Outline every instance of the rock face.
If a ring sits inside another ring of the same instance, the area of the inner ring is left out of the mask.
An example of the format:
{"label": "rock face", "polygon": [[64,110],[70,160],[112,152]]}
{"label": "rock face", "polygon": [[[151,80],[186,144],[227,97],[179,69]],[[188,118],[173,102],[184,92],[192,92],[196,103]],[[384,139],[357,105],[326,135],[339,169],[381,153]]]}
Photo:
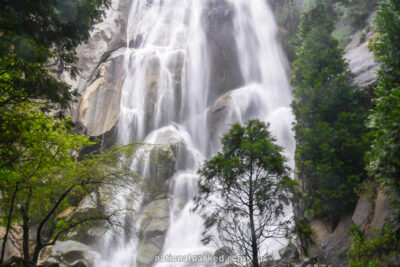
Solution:
{"label": "rock face", "polygon": [[97,25],[92,33],[90,38],[87,43],[80,45],[77,49],[77,55],[79,59],[77,66],[80,71],[76,79],[72,79],[68,73],[63,73],[59,74],[59,78],[72,86],[72,88],[77,89],[82,95],[81,102],[72,111],[72,117],[77,123],[81,123],[85,127],[86,133],[92,136],[99,136],[110,130],[117,122],[119,110],[119,101],[123,78],[122,74],[123,58],[121,55],[123,50],[126,45],[126,21],[128,9],[128,0],[113,0],[111,3],[111,8],[106,11],[106,16],[103,22]]}
{"label": "rock face", "polygon": [[362,89],[368,88],[372,86],[376,83],[377,75],[376,73],[380,65],[375,61],[371,52],[368,48],[369,43],[373,37],[374,33],[371,29],[373,28],[373,22],[376,16],[375,12],[370,15],[367,21],[367,25],[362,29],[353,34],[352,38],[350,42],[346,48],[345,59],[348,61],[350,70],[355,76],[353,83]]}
{"label": "rock face", "polygon": [[375,185],[370,189],[367,188],[372,186],[371,185],[365,184],[364,194],[359,199],[355,210],[352,217],[354,224],[358,226],[359,228],[367,238],[372,238],[376,237],[378,233],[376,230],[380,230],[384,228],[385,223],[390,223],[390,217],[392,213],[392,209],[389,202],[389,196],[386,194]]}
{"label": "rock face", "polygon": [[203,18],[203,23],[210,46],[210,58],[212,59],[210,73],[209,104],[219,96],[231,89],[240,87],[243,83],[243,80],[238,62],[237,53],[237,48],[235,44],[233,23],[232,19],[234,12],[232,6],[225,0],[209,0],[208,9],[204,11]]}
{"label": "rock face", "polygon": [[80,121],[86,128],[88,136],[99,136],[111,130],[118,121],[120,100],[123,80],[123,65],[124,59],[122,55],[121,55],[107,59],[106,63],[101,63],[96,79],[86,88],[82,95],[81,102],[79,107],[78,116]]}
{"label": "rock face", "polygon": [[[17,245],[13,237],[12,233],[9,233],[9,235],[6,243],[5,250],[4,261],[6,262],[14,256],[16,257],[20,256],[20,253]],[[0,240],[0,249],[2,246],[3,242],[3,238],[6,232],[6,231],[5,227],[0,227],[0,236],[2,237]]]}
{"label": "rock face", "polygon": [[310,222],[310,226],[313,231],[312,236],[312,238],[315,244],[312,247],[308,248],[308,251],[309,255],[314,257],[320,255],[322,246],[332,232],[332,227],[328,224],[321,220],[313,220]]}
{"label": "rock face", "polygon": [[311,256],[318,258],[318,262],[328,264],[332,264],[335,266],[348,266],[348,258],[347,254],[352,242],[352,238],[349,233],[350,227],[354,225],[358,226],[362,233],[369,239],[375,238],[379,231],[383,229],[385,223],[391,223],[391,219],[392,209],[389,202],[389,196],[372,183],[365,182],[363,186],[363,190],[353,214],[348,215],[343,217],[336,228],[332,232],[330,227],[322,221],[318,220],[311,221],[310,225],[313,231],[313,239],[315,246],[308,249]]}
{"label": "rock face", "polygon": [[59,242],[53,246],[51,254],[49,258],[45,261],[44,266],[50,266],[53,264],[57,264],[61,267],[95,267],[95,263],[99,257],[99,254],[91,250],[90,248],[83,244],[78,242],[68,240],[70,241]]}
{"label": "rock face", "polygon": [[354,224],[352,220],[351,216],[344,216],[340,221],[334,232],[330,235],[324,243],[322,247],[322,252],[319,258],[319,262],[333,264],[337,266],[343,267],[348,266],[348,258],[347,253],[350,248],[352,240],[351,235],[350,237],[349,231],[350,227]]}
{"label": "rock face", "polygon": [[169,226],[169,211],[170,213],[169,206],[170,208],[169,200],[164,198],[152,201],[145,205],[142,212],[141,225],[139,229],[139,238],[140,242],[138,248],[137,267],[147,267],[151,266],[154,262],[155,256],[160,255],[165,241],[165,236]]}

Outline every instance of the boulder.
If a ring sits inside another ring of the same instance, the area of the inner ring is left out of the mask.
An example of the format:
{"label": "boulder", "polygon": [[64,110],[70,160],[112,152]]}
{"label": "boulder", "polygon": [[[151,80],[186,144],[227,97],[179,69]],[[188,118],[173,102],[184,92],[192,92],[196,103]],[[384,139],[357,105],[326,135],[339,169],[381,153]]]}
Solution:
{"label": "boulder", "polygon": [[57,264],[61,267],[95,267],[95,262],[99,259],[100,255],[89,248],[89,247],[81,243],[74,241],[69,240],[67,241],[59,242],[54,245],[52,249],[50,257],[42,264],[46,266],[51,266]]}

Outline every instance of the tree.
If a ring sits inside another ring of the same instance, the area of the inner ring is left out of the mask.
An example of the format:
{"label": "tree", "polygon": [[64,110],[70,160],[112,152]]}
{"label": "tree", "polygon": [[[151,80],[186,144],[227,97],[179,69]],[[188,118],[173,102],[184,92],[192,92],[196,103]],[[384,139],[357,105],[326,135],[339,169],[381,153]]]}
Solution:
{"label": "tree", "polygon": [[223,245],[228,247],[233,251],[251,261],[254,267],[260,266],[260,254],[266,252],[265,241],[274,238],[284,237],[288,222],[284,218],[285,214],[284,210],[289,203],[290,198],[289,187],[293,185],[293,181],[289,177],[289,170],[285,163],[285,159],[281,154],[282,148],[275,144],[275,140],[268,129],[268,125],[256,120],[251,120],[244,126],[235,123],[228,133],[222,137],[222,151],[210,160],[206,161],[200,170],[199,195],[196,201],[196,208],[200,208],[202,215],[205,219],[206,230],[216,227],[218,237],[212,237],[206,233],[205,241],[221,241]]}
{"label": "tree", "polygon": [[[70,133],[72,129],[64,120],[57,120],[44,114],[36,109],[27,108],[20,112],[28,117],[21,120],[24,125],[19,130],[18,139],[13,141],[11,151],[19,155],[10,163],[2,164],[1,173],[5,174],[0,182],[0,193],[2,200],[0,207],[3,222],[7,227],[7,235],[11,228],[20,226],[22,230],[22,237],[23,257],[28,266],[36,264],[41,250],[46,247],[52,245],[70,230],[78,226],[95,221],[103,221],[111,224],[118,214],[119,209],[108,209],[101,204],[100,197],[96,199],[96,206],[88,213],[77,213],[67,218],[62,218],[61,214],[69,207],[75,206],[86,196],[92,196],[102,191],[108,191],[113,192],[122,188],[137,190],[138,182],[135,175],[131,171],[128,164],[120,161],[122,155],[127,155],[132,152],[132,148],[124,147],[116,147],[110,150],[94,155],[83,156],[79,161],[73,156],[73,151],[78,151],[84,147],[93,144],[86,136]],[[1,253],[4,255],[4,245]],[[4,243],[8,237],[4,236]]]}
{"label": "tree", "polygon": [[323,218],[335,225],[343,214],[352,211],[358,198],[355,190],[367,176],[364,169],[365,163],[363,159],[366,148],[366,143],[363,138],[366,131],[364,124],[366,113],[363,106],[361,92],[356,92],[356,88],[351,85],[352,76],[347,68],[347,64],[343,59],[343,51],[339,48],[338,43],[331,35],[334,25],[326,13],[324,3],[320,0],[316,0],[303,11],[299,28],[299,38],[301,45],[297,51],[297,58],[293,65],[293,76],[292,81],[294,98],[292,106],[296,121],[294,127],[296,142],[296,175],[301,182],[303,189],[309,196],[310,200],[306,207],[312,216]]}
{"label": "tree", "polygon": [[[400,2],[396,0],[385,0],[380,3],[375,24],[377,34],[370,46],[376,58],[380,61],[381,65],[378,75],[378,82],[375,91],[374,107],[369,118],[369,128],[371,129],[372,145],[367,155],[368,161],[368,169],[384,187],[390,189],[394,196],[393,200],[400,198],[400,128],[399,120],[400,116]],[[398,201],[395,207],[399,207]]]}
{"label": "tree", "polygon": [[3,0],[0,9],[0,88],[2,96],[0,100],[0,107],[13,101],[18,101],[32,97],[45,99],[60,104],[63,109],[77,97],[77,92],[69,88],[66,84],[56,80],[45,68],[52,66],[56,67],[58,72],[69,71],[74,77],[78,71],[75,65],[76,59],[76,47],[87,40],[94,25],[102,20],[105,8],[109,7],[109,0],[89,0],[85,1],[75,0],[51,0],[39,1],[17,0]]}

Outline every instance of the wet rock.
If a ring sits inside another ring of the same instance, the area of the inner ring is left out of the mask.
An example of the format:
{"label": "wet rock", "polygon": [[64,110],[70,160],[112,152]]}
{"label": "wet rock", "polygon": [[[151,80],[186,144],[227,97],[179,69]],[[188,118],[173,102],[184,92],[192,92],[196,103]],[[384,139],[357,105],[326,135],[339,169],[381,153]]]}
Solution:
{"label": "wet rock", "polygon": [[292,244],[289,245],[279,250],[279,254],[282,260],[288,262],[295,260],[297,260],[299,257],[299,253],[296,247]]}
{"label": "wet rock", "polygon": [[143,236],[143,241],[151,237],[158,235],[163,234],[167,231],[169,224],[169,199],[159,199],[161,200],[156,200],[148,203],[143,209],[143,216],[144,216],[142,224],[139,231],[141,236]]}
{"label": "wet rock", "polygon": [[147,183],[149,192],[151,197],[155,194],[159,194],[168,191],[169,187],[169,180],[173,175],[175,171],[176,158],[174,156],[171,146],[160,146],[153,148],[150,152],[150,160],[148,176]]}
{"label": "wet rock", "polygon": [[159,199],[150,202],[143,207],[141,220],[142,220],[141,224],[139,228],[139,238],[140,242],[138,246],[137,267],[144,267],[151,266],[154,261],[156,256],[160,255],[165,241],[165,236],[169,226],[169,199]]}
{"label": "wet rock", "polygon": [[138,254],[136,264],[137,267],[147,267],[151,266],[154,262],[156,256],[160,254],[161,250],[159,247],[151,243],[143,243],[138,246]]}
{"label": "wet rock", "polygon": [[224,0],[208,0],[208,8],[204,11],[203,20],[203,24],[210,45],[210,49],[209,53],[212,60],[211,64],[209,85],[210,89],[208,103],[212,103],[217,97],[232,89],[237,88],[243,85],[243,80],[238,62],[238,53],[234,36],[234,28],[232,19],[234,14],[234,9],[228,1]]}
{"label": "wet rock", "polygon": [[58,242],[57,244],[53,246],[52,251],[50,257],[42,264],[45,266],[50,266],[58,264],[61,267],[95,267],[95,263],[99,257],[99,254],[90,249],[89,247],[81,243],[74,241],[69,240],[69,241]]}
{"label": "wet rock", "polygon": [[217,99],[214,103],[207,111],[207,118],[206,118],[209,131],[209,135],[208,139],[210,144],[210,152],[212,152],[219,147],[219,138],[226,129],[227,128],[223,126],[228,123],[231,107],[232,99],[229,93],[223,95]]}

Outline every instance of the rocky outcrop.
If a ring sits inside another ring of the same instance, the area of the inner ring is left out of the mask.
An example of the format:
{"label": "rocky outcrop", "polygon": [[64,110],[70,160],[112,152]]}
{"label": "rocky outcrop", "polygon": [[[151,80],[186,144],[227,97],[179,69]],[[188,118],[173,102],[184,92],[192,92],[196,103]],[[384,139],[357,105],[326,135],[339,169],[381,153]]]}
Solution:
{"label": "rocky outcrop", "polygon": [[234,27],[232,19],[234,14],[233,8],[229,2],[225,0],[209,0],[208,6],[207,10],[204,11],[202,20],[210,46],[209,56],[212,61],[210,65],[209,97],[208,101],[210,104],[219,96],[225,93],[233,88],[237,88],[243,85],[243,79],[241,73],[240,66],[238,63],[236,43],[234,37]]}
{"label": "rocky outcrop", "polygon": [[95,263],[100,258],[99,254],[91,250],[90,248],[83,244],[78,242],[69,240],[70,241],[59,242],[55,244],[52,248],[50,256],[43,264],[45,266],[53,266],[53,265],[61,267],[95,267]]}
{"label": "rocky outcrop", "polygon": [[[351,34],[344,44],[345,52],[344,58],[349,62],[349,70],[355,75],[353,83],[361,89],[370,89],[376,82],[377,77],[376,72],[379,66],[368,47],[368,45],[374,35],[373,26],[373,22],[376,16],[374,9],[374,1],[370,1],[371,5],[368,18],[363,25],[359,25],[360,29],[355,30],[352,25],[349,25],[350,22],[346,20],[341,20],[337,21],[338,31],[345,29],[343,28],[349,29]],[[288,41],[292,39],[296,34],[301,12],[305,1],[303,0],[269,0],[279,27],[279,34],[284,46],[286,46]],[[340,1],[327,1],[328,9],[333,10],[333,4]],[[293,53],[293,51],[285,51],[289,53]]]}
{"label": "rocky outcrop", "polygon": [[99,136],[111,130],[116,124],[118,120],[119,114],[120,99],[123,81],[123,69],[124,57],[120,54],[119,56],[111,57],[105,62],[100,64],[96,78],[85,90],[82,94],[81,101],[78,112],[79,121],[85,126],[87,134],[91,136]]}
{"label": "rocky outcrop", "polygon": [[110,130],[115,124],[117,120],[121,87],[123,79],[122,72],[123,57],[121,55],[123,50],[126,45],[126,24],[128,8],[128,0],[112,0],[110,8],[106,11],[106,15],[103,22],[99,23],[91,33],[89,41],[76,48],[78,60],[77,66],[80,71],[76,78],[72,78],[67,72],[58,74],[59,78],[71,85],[71,87],[78,90],[82,95],[80,103],[72,111],[72,118],[77,122],[82,124],[86,129],[86,133],[92,136],[99,136]]}
{"label": "rocky outcrop", "polygon": [[372,86],[376,83],[377,76],[377,72],[379,65],[374,58],[372,52],[369,50],[368,45],[374,35],[373,28],[373,22],[376,16],[375,12],[370,15],[367,21],[366,26],[362,29],[353,34],[350,42],[346,48],[344,57],[348,61],[350,70],[355,76],[353,83],[363,90]]}
{"label": "rocky outcrop", "polygon": [[313,220],[310,224],[313,234],[312,238],[315,245],[307,249],[311,256],[317,258],[319,263],[330,264],[340,267],[348,266],[348,257],[347,253],[350,248],[353,241],[350,232],[350,227],[356,225],[366,238],[371,239],[375,238],[383,228],[385,224],[391,225],[391,219],[392,209],[389,202],[389,196],[383,191],[379,189],[377,185],[372,182],[365,182],[362,187],[362,193],[359,199],[356,207],[353,213],[342,218],[336,228],[332,231],[329,225],[320,220]]}
{"label": "rocky outcrop", "polygon": [[165,236],[169,226],[169,212],[170,214],[169,207],[170,207],[169,200],[165,198],[161,198],[150,202],[143,207],[141,222],[138,233],[140,242],[138,246],[137,267],[147,267],[151,266],[154,262],[155,256],[160,255],[165,241]]}
{"label": "rocky outcrop", "polygon": [[352,217],[354,223],[365,236],[370,239],[374,238],[379,234],[379,230],[383,229],[385,223],[391,224],[391,219],[392,209],[389,200],[389,196],[376,186],[366,183],[364,186],[364,193],[359,199],[355,210]]}
{"label": "rocky outcrop", "polygon": [[320,263],[332,264],[343,267],[348,266],[348,257],[347,253],[350,248],[352,242],[352,238],[349,232],[350,227],[354,224],[352,220],[351,215],[349,216],[345,216],[342,218],[332,234],[328,236],[327,240],[323,244],[321,249],[321,253],[318,258]]}
{"label": "rocky outcrop", "polygon": [[126,30],[128,6],[128,0],[112,0],[111,3],[111,7],[106,11],[106,15],[103,22],[99,23],[91,33],[91,38],[84,44],[80,45],[77,49],[77,55],[79,59],[77,66],[80,71],[76,79],[72,79],[67,73],[62,73],[61,78],[71,84],[73,88],[77,88],[82,93],[94,79],[99,66],[106,61],[112,52],[126,45]]}
{"label": "rocky outcrop", "polygon": [[314,243],[309,249],[308,247],[308,254],[313,257],[317,256],[321,254],[321,248],[332,232],[332,227],[327,223],[321,220],[317,219],[310,221],[310,226],[313,231],[312,232],[312,239]]}

